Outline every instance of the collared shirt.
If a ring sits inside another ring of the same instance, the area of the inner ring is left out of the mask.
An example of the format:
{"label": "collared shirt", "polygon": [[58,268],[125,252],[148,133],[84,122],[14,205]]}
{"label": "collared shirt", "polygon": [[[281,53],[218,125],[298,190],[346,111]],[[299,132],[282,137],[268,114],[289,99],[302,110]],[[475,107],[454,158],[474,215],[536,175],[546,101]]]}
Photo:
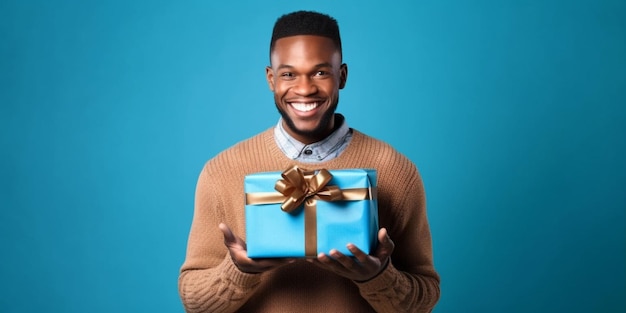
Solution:
{"label": "collared shirt", "polygon": [[336,119],[337,122],[341,121],[341,126],[338,128],[326,138],[324,140],[307,145],[300,142],[289,135],[283,127],[283,121],[281,116],[274,130],[274,137],[277,144],[284,154],[291,159],[301,162],[312,163],[317,163],[334,159],[338,156],[345,150],[352,138],[352,132],[343,116]]}

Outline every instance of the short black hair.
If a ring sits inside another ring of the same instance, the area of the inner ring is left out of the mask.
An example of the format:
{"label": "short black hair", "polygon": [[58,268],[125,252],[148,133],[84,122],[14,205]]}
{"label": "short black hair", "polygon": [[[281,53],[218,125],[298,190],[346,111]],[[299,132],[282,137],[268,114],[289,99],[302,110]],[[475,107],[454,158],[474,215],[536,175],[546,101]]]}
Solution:
{"label": "short black hair", "polygon": [[330,38],[334,43],[341,55],[342,49],[339,29],[337,21],[332,17],[326,14],[312,11],[296,11],[282,16],[277,19],[274,25],[270,46],[270,57],[274,48],[276,40],[286,37],[301,35],[315,35]]}

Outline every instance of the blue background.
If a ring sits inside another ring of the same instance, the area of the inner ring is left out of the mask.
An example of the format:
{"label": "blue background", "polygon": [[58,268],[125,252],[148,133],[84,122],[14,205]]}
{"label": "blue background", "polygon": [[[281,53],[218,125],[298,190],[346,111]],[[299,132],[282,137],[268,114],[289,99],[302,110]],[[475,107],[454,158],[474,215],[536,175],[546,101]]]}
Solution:
{"label": "blue background", "polygon": [[232,1],[221,3],[205,1],[1,1],[0,6],[0,252],[0,312],[182,312],[176,284],[191,220],[196,177],[205,161],[227,147],[273,125],[279,119],[264,77],[271,28],[278,15],[299,9],[314,9],[333,14],[340,22],[349,77],[339,108],[353,127],[391,143],[419,166],[426,185],[437,268],[442,276],[442,297],[435,312],[626,312],[626,107],[626,3],[622,1],[460,1],[450,0],[408,1]]}

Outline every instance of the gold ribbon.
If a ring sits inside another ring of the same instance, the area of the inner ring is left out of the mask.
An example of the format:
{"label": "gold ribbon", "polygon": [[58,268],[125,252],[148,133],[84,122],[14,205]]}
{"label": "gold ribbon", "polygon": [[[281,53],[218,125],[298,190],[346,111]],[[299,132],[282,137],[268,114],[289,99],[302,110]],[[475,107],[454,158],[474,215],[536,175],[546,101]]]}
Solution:
{"label": "gold ribbon", "polygon": [[264,192],[246,193],[246,204],[252,205],[265,204],[274,204],[281,203],[281,210],[287,213],[291,213],[304,203],[305,237],[305,255],[308,257],[314,257],[317,253],[317,200],[330,201],[354,201],[372,199],[371,188],[364,188],[342,189],[336,186],[327,186],[328,182],[332,179],[332,175],[327,169],[321,169],[317,172],[304,170],[297,166],[293,166],[282,173],[283,179],[279,179],[275,184],[275,189],[279,192]]}

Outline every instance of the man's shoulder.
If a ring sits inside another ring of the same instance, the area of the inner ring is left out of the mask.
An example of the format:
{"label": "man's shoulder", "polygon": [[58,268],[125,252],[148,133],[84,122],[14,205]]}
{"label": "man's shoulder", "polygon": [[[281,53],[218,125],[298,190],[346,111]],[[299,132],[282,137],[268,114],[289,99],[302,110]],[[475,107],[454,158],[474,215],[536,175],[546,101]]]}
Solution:
{"label": "man's shoulder", "polygon": [[367,143],[372,144],[378,145],[393,149],[393,148],[390,144],[383,140],[373,136],[360,131],[356,129],[352,128],[353,136],[355,138],[362,140]]}
{"label": "man's shoulder", "polygon": [[359,131],[355,129],[352,129],[353,133],[353,138],[356,139],[355,142],[359,143],[361,147],[368,149],[374,148],[381,152],[400,156],[405,157],[402,153],[389,143],[383,140],[378,138]]}
{"label": "man's shoulder", "polygon": [[362,149],[365,155],[367,155],[371,162],[375,163],[377,168],[382,167],[398,167],[409,168],[412,170],[416,170],[416,165],[403,153],[398,150],[389,143],[383,140],[353,129],[353,137],[354,143],[358,146],[357,149]]}

